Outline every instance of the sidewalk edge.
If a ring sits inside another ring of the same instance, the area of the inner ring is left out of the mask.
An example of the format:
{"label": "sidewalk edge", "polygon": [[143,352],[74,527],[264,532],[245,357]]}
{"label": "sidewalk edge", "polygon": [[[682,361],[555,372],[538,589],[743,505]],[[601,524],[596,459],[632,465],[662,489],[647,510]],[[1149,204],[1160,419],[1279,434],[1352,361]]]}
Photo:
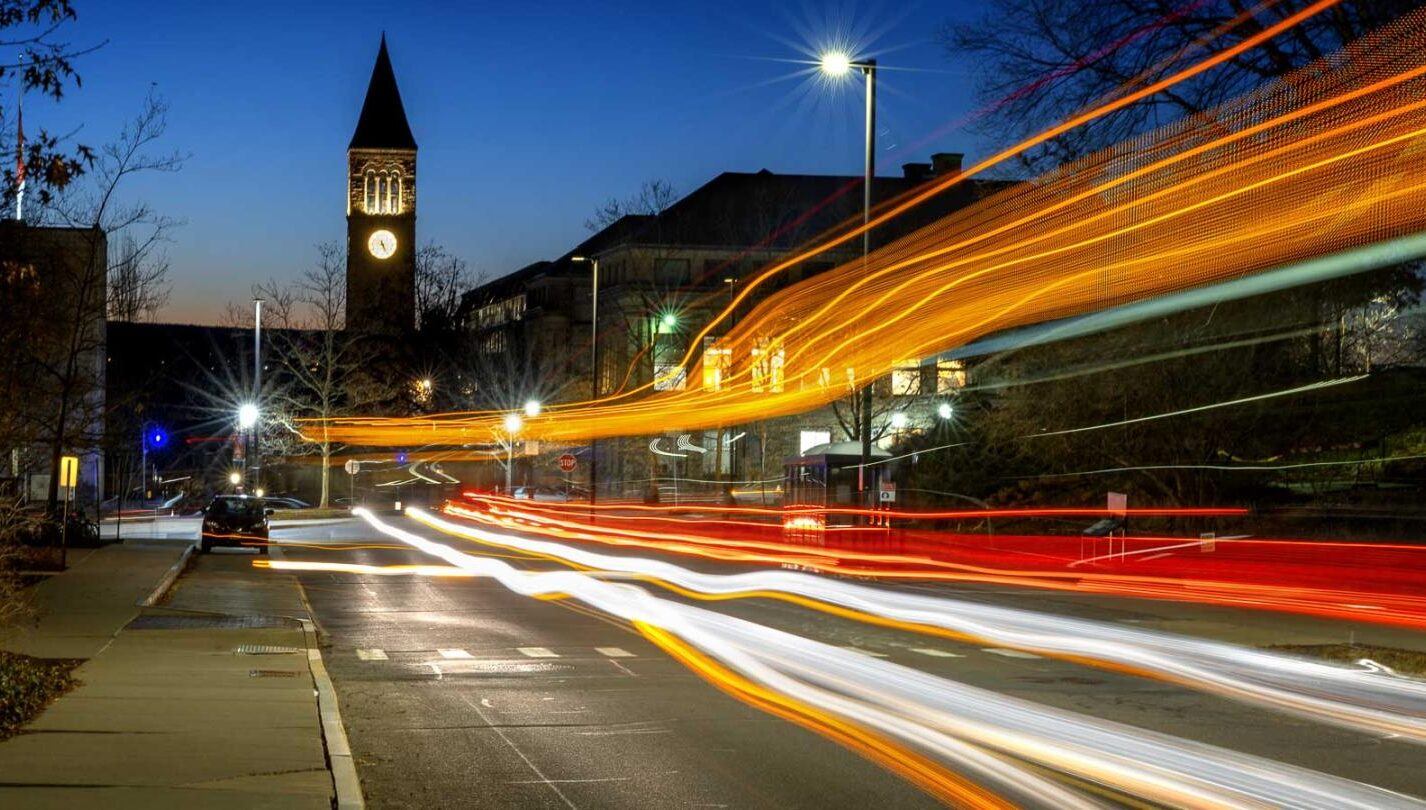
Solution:
{"label": "sidewalk edge", "polygon": [[341,719],[334,686],[328,674],[320,652],[313,622],[307,619],[300,619],[307,640],[309,666],[316,688],[321,726],[336,795],[336,807],[340,810],[364,810],[365,802],[346,733]]}
{"label": "sidewalk edge", "polygon": [[150,594],[138,604],[142,607],[154,607],[173,585],[188,564],[195,550],[195,546],[190,543],[176,562],[169,568]]}

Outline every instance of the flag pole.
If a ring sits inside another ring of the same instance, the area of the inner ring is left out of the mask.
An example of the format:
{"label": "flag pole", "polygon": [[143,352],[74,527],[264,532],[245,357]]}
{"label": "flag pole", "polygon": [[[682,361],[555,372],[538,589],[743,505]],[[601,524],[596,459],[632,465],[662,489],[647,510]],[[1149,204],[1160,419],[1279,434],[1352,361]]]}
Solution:
{"label": "flag pole", "polygon": [[20,73],[20,80],[18,84],[17,111],[17,145],[15,174],[16,180],[15,221],[23,221],[23,200],[26,184],[26,169],[24,153],[23,108],[24,75]]}

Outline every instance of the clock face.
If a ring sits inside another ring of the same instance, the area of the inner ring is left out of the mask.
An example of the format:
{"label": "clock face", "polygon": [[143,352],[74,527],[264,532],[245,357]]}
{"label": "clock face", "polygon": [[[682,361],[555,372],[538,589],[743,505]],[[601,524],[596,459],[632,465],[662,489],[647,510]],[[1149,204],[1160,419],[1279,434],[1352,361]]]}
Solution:
{"label": "clock face", "polygon": [[373,232],[368,239],[368,249],[373,256],[379,259],[386,259],[393,255],[397,247],[397,240],[394,234],[389,230],[381,229]]}

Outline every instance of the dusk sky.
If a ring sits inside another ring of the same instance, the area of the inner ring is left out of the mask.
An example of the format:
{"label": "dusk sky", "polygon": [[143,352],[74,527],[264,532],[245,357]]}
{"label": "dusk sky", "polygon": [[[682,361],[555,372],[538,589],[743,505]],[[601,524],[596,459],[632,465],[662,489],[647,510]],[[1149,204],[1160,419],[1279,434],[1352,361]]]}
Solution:
{"label": "dusk sky", "polygon": [[857,174],[861,165],[861,85],[855,80],[831,89],[799,63],[825,43],[846,42],[855,55],[876,56],[884,66],[879,84],[879,171],[886,175],[935,151],[983,152],[974,137],[955,124],[974,107],[971,66],[953,63],[933,40],[937,26],[975,12],[970,3],[779,4],[730,2],[696,4],[570,2],[523,4],[410,2],[197,3],[176,2],[80,2],[81,19],[67,37],[76,45],[109,42],[77,62],[85,84],[56,106],[34,97],[26,103],[26,124],[62,131],[83,124],[76,141],[102,144],[138,109],[151,82],[172,105],[168,144],[192,156],[179,174],[147,177],[128,188],[162,213],[186,221],[169,247],[173,292],[162,320],[213,322],[228,300],[246,301],[253,281],[291,277],[316,258],[315,243],[344,238],[344,157],[383,29],[419,149],[418,239],[440,243],[491,278],[561,253],[588,234],[583,221],[606,198],[627,196],[647,179],[665,179],[684,194],[725,170]]}

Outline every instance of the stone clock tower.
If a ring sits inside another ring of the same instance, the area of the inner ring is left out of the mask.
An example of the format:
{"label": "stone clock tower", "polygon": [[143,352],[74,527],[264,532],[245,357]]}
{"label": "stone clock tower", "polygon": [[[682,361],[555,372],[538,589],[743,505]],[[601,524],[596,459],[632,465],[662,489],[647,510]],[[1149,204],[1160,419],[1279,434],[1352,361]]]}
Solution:
{"label": "stone clock tower", "polygon": [[346,322],[348,330],[396,337],[415,331],[415,273],[416,165],[417,147],[406,117],[383,35],[360,116],[348,148]]}

